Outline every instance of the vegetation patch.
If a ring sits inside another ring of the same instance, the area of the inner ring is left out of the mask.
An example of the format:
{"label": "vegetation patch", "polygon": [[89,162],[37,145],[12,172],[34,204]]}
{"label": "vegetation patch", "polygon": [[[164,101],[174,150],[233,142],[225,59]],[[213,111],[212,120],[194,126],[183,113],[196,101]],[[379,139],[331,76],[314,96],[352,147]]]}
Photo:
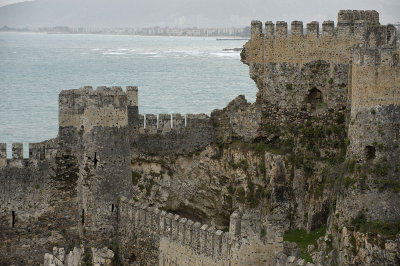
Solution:
{"label": "vegetation patch", "polygon": [[364,233],[368,233],[376,235],[379,234],[393,240],[396,239],[396,235],[400,233],[400,221],[395,222],[381,221],[377,220],[373,221],[368,221],[364,213],[359,213],[355,218],[351,220],[351,225],[355,227],[353,228],[357,231]]}
{"label": "vegetation patch", "polygon": [[142,177],[140,173],[135,171],[130,172],[132,173],[132,183],[134,186],[138,185],[138,183],[141,178]]}
{"label": "vegetation patch", "polygon": [[286,89],[288,90],[292,90],[293,89],[293,85],[291,83],[287,83],[289,84],[286,84]]}
{"label": "vegetation patch", "polygon": [[320,228],[315,230],[308,233],[303,229],[301,229],[286,233],[283,237],[283,240],[288,242],[292,242],[296,243],[299,247],[301,251],[301,258],[302,258],[308,262],[312,263],[312,258],[310,254],[308,252],[308,246],[311,245],[317,246],[317,240],[325,234],[326,230],[326,226],[324,226]]}

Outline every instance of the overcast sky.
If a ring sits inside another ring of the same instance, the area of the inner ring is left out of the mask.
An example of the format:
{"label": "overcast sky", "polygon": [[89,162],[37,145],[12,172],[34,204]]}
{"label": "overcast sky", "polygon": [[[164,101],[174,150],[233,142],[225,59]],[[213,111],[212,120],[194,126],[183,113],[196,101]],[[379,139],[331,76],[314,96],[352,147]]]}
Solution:
{"label": "overcast sky", "polygon": [[342,9],[353,9],[376,10],[380,13],[381,23],[392,23],[400,21],[400,0],[337,0],[333,1],[317,0],[204,0],[35,0],[28,3],[21,3],[10,6],[3,6],[22,1],[16,0],[0,0],[0,25],[19,26],[55,26],[59,25],[72,26],[115,27],[172,26],[195,26],[200,27],[249,26],[251,19],[270,20],[275,21],[282,20],[286,21],[301,20],[306,23],[315,20],[319,21],[328,20],[337,20],[337,12]]}

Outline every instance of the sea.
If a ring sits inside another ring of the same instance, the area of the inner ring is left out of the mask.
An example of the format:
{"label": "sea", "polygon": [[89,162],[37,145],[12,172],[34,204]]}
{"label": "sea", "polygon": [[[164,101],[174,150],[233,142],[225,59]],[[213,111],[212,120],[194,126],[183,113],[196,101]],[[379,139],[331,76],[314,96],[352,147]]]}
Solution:
{"label": "sea", "polygon": [[111,35],[25,33],[1,32],[0,37],[0,143],[7,143],[8,157],[11,157],[11,144],[15,142],[24,142],[24,157],[28,156],[28,143],[37,142],[56,137],[58,130],[58,95],[61,90],[79,88],[83,86],[122,86],[124,90],[127,85],[139,86],[139,110],[140,114],[181,113],[203,113],[210,114],[212,110],[222,108],[237,96],[243,93],[250,102],[254,102],[257,90],[254,82],[250,79],[248,66],[240,62],[240,52],[226,49],[241,48],[246,40],[229,40],[219,41],[215,38],[201,37],[137,36]]}

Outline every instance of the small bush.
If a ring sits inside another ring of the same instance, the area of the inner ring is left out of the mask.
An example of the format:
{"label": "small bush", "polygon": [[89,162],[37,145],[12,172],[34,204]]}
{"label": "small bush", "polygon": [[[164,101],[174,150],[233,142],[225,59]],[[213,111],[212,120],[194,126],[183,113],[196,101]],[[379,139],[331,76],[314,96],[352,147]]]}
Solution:
{"label": "small bush", "polygon": [[266,232],[264,228],[262,228],[261,231],[261,237],[265,237],[266,236]]}
{"label": "small bush", "polygon": [[330,78],[328,82],[328,83],[332,85],[333,83],[333,78]]}
{"label": "small bush", "polygon": [[388,175],[389,167],[387,163],[385,162],[380,162],[375,164],[372,170],[373,173],[377,176],[383,177]]}
{"label": "small bush", "polygon": [[135,171],[133,171],[131,172],[132,176],[132,183],[134,186],[138,185],[138,183],[141,178],[142,177],[140,173]]}
{"label": "small bush", "polygon": [[293,89],[293,85],[289,83],[287,84],[286,85],[286,89],[288,90],[292,90]]}
{"label": "small bush", "polygon": [[344,180],[344,185],[347,189],[348,188],[355,183],[356,183],[356,179],[349,176],[347,176]]}

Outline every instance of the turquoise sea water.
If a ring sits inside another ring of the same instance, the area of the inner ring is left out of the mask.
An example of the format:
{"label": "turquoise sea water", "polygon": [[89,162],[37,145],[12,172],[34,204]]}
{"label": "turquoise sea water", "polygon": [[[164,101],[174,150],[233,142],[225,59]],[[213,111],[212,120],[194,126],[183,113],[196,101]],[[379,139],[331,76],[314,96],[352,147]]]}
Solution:
{"label": "turquoise sea water", "polygon": [[[244,94],[248,100],[254,101],[257,89],[253,81],[249,78],[248,67],[240,62],[239,52],[223,51],[223,49],[242,47],[245,41],[218,41],[214,38],[118,36],[94,35],[35,34],[30,33],[0,33],[0,142],[8,144],[8,155],[10,156],[11,143],[16,142],[36,142],[55,137],[57,133],[58,123],[58,93],[64,89],[75,89],[86,85],[97,86],[101,85],[112,86],[120,86],[135,85],[139,86],[139,109],[141,114],[152,113],[210,113],[213,109],[222,108],[239,94]],[[27,155],[27,148],[23,154]]]}

